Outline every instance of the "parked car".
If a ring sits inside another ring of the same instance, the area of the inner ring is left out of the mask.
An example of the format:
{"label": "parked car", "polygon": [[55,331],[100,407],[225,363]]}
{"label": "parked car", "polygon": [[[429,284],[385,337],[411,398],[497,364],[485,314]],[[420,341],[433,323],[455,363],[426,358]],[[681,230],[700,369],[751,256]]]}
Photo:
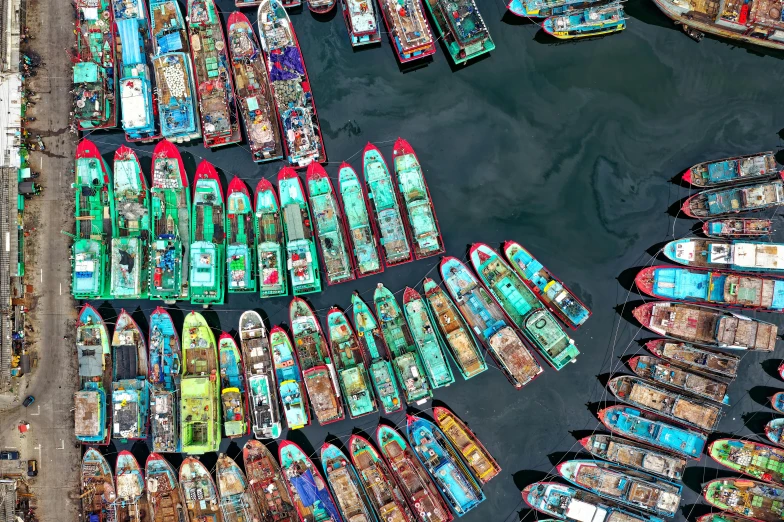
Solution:
{"label": "parked car", "polygon": [[26,407],[27,407],[34,403],[36,401],[35,400],[34,396],[30,395],[31,396],[27,396],[23,402],[23,406]]}
{"label": "parked car", "polygon": [[0,451],[0,460],[18,460],[19,458],[19,452],[17,451]]}
{"label": "parked car", "polygon": [[38,472],[37,467],[37,461],[33,459],[29,459],[27,463],[27,473],[28,477],[33,477],[37,476]]}

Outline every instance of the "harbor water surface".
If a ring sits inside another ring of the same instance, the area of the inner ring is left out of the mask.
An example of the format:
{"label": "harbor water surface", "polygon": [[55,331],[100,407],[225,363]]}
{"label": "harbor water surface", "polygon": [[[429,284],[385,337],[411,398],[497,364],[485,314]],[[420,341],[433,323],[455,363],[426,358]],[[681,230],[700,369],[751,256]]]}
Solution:
{"label": "harbor water surface", "polygon": [[[639,268],[658,262],[652,258],[663,242],[689,234],[697,222],[677,216],[680,201],[690,192],[672,180],[696,161],[780,148],[784,115],[781,88],[784,83],[784,55],[743,47],[708,37],[696,44],[647,0],[627,2],[628,30],[602,39],[561,44],[543,34],[536,25],[505,13],[502,0],[477,0],[497,48],[491,54],[465,66],[452,67],[441,45],[435,57],[416,70],[400,69],[385,32],[379,46],[352,52],[339,8],[325,17],[315,17],[306,10],[291,14],[311,80],[329,160],[326,170],[336,183],[338,165],[346,159],[359,171],[363,146],[372,140],[390,162],[392,142],[400,135],[413,145],[424,168],[448,253],[466,261],[469,244],[482,241],[496,247],[509,238],[518,241],[572,288],[593,311],[593,317],[573,335],[582,353],[576,363],[558,372],[549,367],[532,383],[517,392],[495,366],[467,382],[458,377],[453,386],[435,391],[435,402],[450,406],[476,433],[504,470],[484,488],[488,499],[461,521],[495,521],[546,518],[526,509],[519,490],[531,482],[554,477],[554,465],[581,449],[576,440],[600,429],[595,411],[614,401],[603,386],[611,372],[629,372],[621,360],[644,350],[638,341],[655,337],[635,324],[630,311],[644,300],[631,286]],[[773,416],[766,399],[784,386],[776,375],[781,351],[771,355],[749,354],[744,357],[739,379],[730,386],[731,402],[719,432],[764,439],[762,428]],[[331,287],[307,297],[323,322],[330,305],[348,308],[355,289],[369,303],[376,284],[382,282],[401,299],[405,286],[420,288],[424,276],[440,282],[437,258],[390,268],[382,274]],[[262,176],[274,181],[282,162],[254,165],[246,145],[208,151],[199,143],[181,147],[191,181],[197,163],[205,157],[220,170],[224,189],[235,174],[253,188]],[[273,324],[288,323],[288,298],[261,300],[255,295],[228,294],[226,303],[203,313],[215,331],[237,332],[241,311],[255,308]],[[315,457],[325,438],[332,435],[344,446],[355,428],[374,436],[378,414],[321,427],[316,425],[284,435]],[[702,482],[731,474],[704,457],[685,471],[684,500],[677,518],[692,517],[710,511],[698,495]],[[146,333],[149,316],[159,301],[95,303],[110,324],[122,307],[132,312]],[[98,131],[89,135],[110,165],[123,133]],[[136,148],[148,180],[153,145]],[[224,440],[221,449],[236,458],[245,439]],[[190,305],[168,307],[178,326]],[[149,450],[139,442],[131,448],[142,464]],[[403,412],[385,420],[405,429]],[[220,1],[224,24],[234,2]],[[216,455],[201,458],[211,468]],[[109,451],[127,448],[114,443]],[[766,313],[764,319],[782,322]]]}

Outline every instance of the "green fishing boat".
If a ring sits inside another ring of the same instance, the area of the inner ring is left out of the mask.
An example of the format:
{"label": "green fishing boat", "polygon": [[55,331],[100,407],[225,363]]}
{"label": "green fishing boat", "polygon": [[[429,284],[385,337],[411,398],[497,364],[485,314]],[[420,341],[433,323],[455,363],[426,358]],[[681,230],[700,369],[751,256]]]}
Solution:
{"label": "green fishing boat", "polygon": [[434,22],[434,30],[444,43],[449,54],[455,64],[463,64],[472,58],[480,56],[496,48],[484,21],[474,0],[424,0],[424,4],[428,9]]}
{"label": "green fishing boat", "polygon": [[347,230],[357,277],[361,277],[383,272],[384,268],[378,246],[378,233],[369,215],[364,190],[354,170],[349,164],[344,162],[339,169],[339,189],[344,210]]}
{"label": "green fishing boat", "polygon": [[385,161],[379,150],[373,144],[368,143],[363,152],[363,169],[368,191],[368,199],[377,228],[380,232],[380,242],[383,248],[386,265],[391,266],[405,263],[413,260],[413,253],[401,213],[398,195]]}
{"label": "green fishing boat", "polygon": [[245,378],[243,374],[243,365],[240,353],[234,338],[226,332],[222,332],[219,339],[219,363],[221,387],[221,408],[223,416],[223,424],[225,436],[229,438],[241,437],[249,433],[249,425],[247,421],[247,414],[248,410]]}
{"label": "green fishing boat", "polygon": [[703,486],[702,493],[703,498],[711,505],[723,511],[738,515],[751,520],[761,522],[779,522],[782,518],[782,498],[784,498],[784,488],[765,483],[738,477],[714,479]]}
{"label": "green fishing boat", "polygon": [[193,187],[193,210],[191,218],[190,270],[189,279],[192,304],[200,304],[206,308],[212,304],[222,304],[224,300],[223,270],[225,251],[225,226],[224,215],[225,211],[221,185],[215,168],[204,159],[197,168]]}
{"label": "green fishing boat", "polygon": [[337,284],[355,279],[352,263],[348,251],[342,211],[337,201],[331,181],[323,167],[318,163],[313,162],[309,166],[307,172],[308,197],[315,222],[316,230],[325,270],[325,277],[328,285]]}
{"label": "green fishing boat", "polygon": [[109,282],[105,269],[109,266],[107,246],[115,234],[114,207],[114,193],[111,172],[94,143],[84,138],[79,144],[76,151],[74,192],[76,228],[71,252],[72,266],[72,285],[71,292],[75,299],[110,299]]}
{"label": "green fishing boat", "polygon": [[570,362],[575,362],[579,352],[572,339],[565,333],[560,325],[532,292],[493,249],[479,242],[471,247],[470,254],[472,265],[482,281],[513,322],[539,351],[546,361],[558,371]]}
{"label": "green fishing boat", "polygon": [[428,307],[420,294],[408,286],[404,292],[404,312],[412,334],[418,348],[418,352],[424,364],[429,384],[432,389],[449,386],[454,382],[454,377],[447,359],[445,343],[440,333],[434,325],[435,322]]}
{"label": "green fishing boat", "polygon": [[181,385],[180,413],[182,452],[191,455],[218,451],[221,437],[221,413],[219,400],[218,355],[214,334],[202,315],[192,311],[185,318],[183,324],[182,347],[184,364]]}
{"label": "green fishing boat", "polygon": [[427,299],[431,315],[450,351],[464,379],[468,379],[483,372],[488,368],[481,351],[479,342],[451,299],[431,278],[425,278],[424,283],[425,298]]}
{"label": "green fishing boat", "polygon": [[348,405],[349,413],[352,419],[378,411],[376,405],[364,359],[363,351],[352,328],[343,312],[335,306],[328,311],[327,320],[330,345],[333,354],[339,382],[342,391]]}
{"label": "green fishing boat", "polygon": [[283,252],[284,232],[281,221],[280,206],[272,185],[267,179],[263,178],[257,184],[255,196],[255,231],[259,276],[259,288],[261,297],[271,297],[284,296],[288,294],[286,271],[284,264],[286,259]]}
{"label": "green fishing boat", "polygon": [[416,344],[403,314],[394,296],[382,283],[378,283],[377,287],[374,293],[374,302],[384,338],[393,358],[392,364],[398,380],[402,386],[406,397],[406,401],[410,404],[422,404],[433,396],[427,381],[422,362],[416,350]]}
{"label": "green fishing boat", "polygon": [[114,158],[114,205],[115,235],[111,243],[111,276],[110,291],[114,299],[142,299],[148,296],[148,245],[150,230],[149,195],[139,161],[133,150],[123,145],[116,150]]}
{"label": "green fishing boat", "polygon": [[184,300],[189,298],[188,282],[190,207],[190,188],[181,155],[175,146],[167,140],[163,140],[156,145],[153,154],[151,196],[151,215],[152,239],[149,264],[150,268],[149,295],[151,299],[162,299],[168,304],[172,304],[177,300]]}
{"label": "green fishing boat", "polygon": [[321,291],[321,285],[320,274],[309,209],[304,197],[304,193],[301,182],[293,168],[285,167],[278,173],[278,185],[283,216],[283,222],[286,241],[286,262],[291,280],[293,295],[297,296]]}
{"label": "green fishing boat", "polygon": [[256,266],[254,245],[255,239],[254,222],[250,194],[246,185],[240,178],[235,176],[229,184],[227,196],[227,229],[228,235],[226,256],[227,260],[228,291],[232,293],[245,292],[256,292],[256,279],[255,272]]}
{"label": "green fishing boat", "polygon": [[732,470],[749,476],[755,479],[779,485],[784,485],[784,449],[779,448],[749,440],[721,438],[709,444],[707,454],[718,463]]}
{"label": "green fishing boat", "polygon": [[393,153],[393,161],[401,195],[404,203],[411,232],[412,244],[416,259],[422,259],[443,253],[445,249],[430,195],[419,161],[413,149],[406,140],[399,138],[394,144]]}
{"label": "green fishing boat", "polygon": [[400,393],[389,358],[389,353],[382,333],[374,316],[369,308],[356,292],[352,296],[352,304],[354,323],[356,327],[358,342],[370,360],[369,369],[371,381],[385,414],[400,411],[403,405]]}

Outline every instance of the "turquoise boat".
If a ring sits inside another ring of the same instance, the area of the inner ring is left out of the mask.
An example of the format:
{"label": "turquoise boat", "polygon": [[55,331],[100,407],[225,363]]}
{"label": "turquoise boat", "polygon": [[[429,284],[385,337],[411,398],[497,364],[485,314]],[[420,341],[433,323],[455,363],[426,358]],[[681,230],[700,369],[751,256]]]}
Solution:
{"label": "turquoise boat", "polygon": [[289,430],[300,429],[310,424],[309,408],[298,360],[288,335],[280,326],[274,326],[270,333],[270,345],[272,352],[279,395]]}
{"label": "turquoise boat", "polygon": [[235,176],[229,184],[227,194],[227,220],[226,224],[227,240],[226,256],[227,266],[227,280],[228,292],[232,293],[247,292],[256,292],[256,282],[255,237],[253,213],[250,194],[246,185],[239,177]]}
{"label": "turquoise boat", "polygon": [[764,430],[767,437],[770,441],[779,446],[782,446],[784,442],[784,418],[777,418],[768,422],[765,426]]}
{"label": "turquoise boat", "polygon": [[301,521],[336,522],[343,522],[327,485],[316,467],[310,459],[295,443],[285,440],[280,443],[278,453],[281,466],[288,489]]}
{"label": "turquoise boat", "polygon": [[144,520],[140,515],[147,512],[148,502],[145,492],[145,483],[142,469],[130,451],[124,450],[118,453],[115,468],[115,504],[114,517],[108,520],[139,522]]}
{"label": "turquoise boat", "polygon": [[112,405],[112,421],[113,429],[112,438],[124,442],[130,440],[141,440],[147,437],[149,402],[148,363],[148,354],[145,340],[137,324],[124,309],[117,317],[111,343],[113,368],[111,401]]}
{"label": "turquoise boat", "polygon": [[484,21],[474,0],[426,0],[424,3],[428,9],[434,22],[434,29],[444,43],[453,62],[457,65],[466,63],[469,59],[478,57],[495,49],[495,45]]}
{"label": "turquoise boat", "polygon": [[686,199],[681,208],[681,212],[690,217],[701,220],[733,215],[742,212],[758,211],[784,205],[784,181],[780,179],[717,188],[701,191]]}
{"label": "turquoise boat", "polygon": [[374,293],[374,301],[377,315],[379,319],[382,333],[393,359],[392,364],[398,380],[401,384],[406,397],[406,401],[410,404],[424,404],[432,395],[420,357],[416,350],[416,344],[403,314],[394,296],[382,283],[378,283],[377,287]]}
{"label": "turquoise boat", "polygon": [[278,173],[278,186],[283,217],[283,225],[286,241],[286,262],[291,280],[293,295],[297,296],[321,291],[321,278],[313,235],[311,216],[304,194],[302,184],[294,169],[290,167],[285,167]]}
{"label": "turquoise boat", "polygon": [[179,435],[179,399],[181,383],[182,357],[180,339],[170,314],[163,308],[157,307],[150,316],[148,379],[151,385],[150,396],[150,419],[152,444],[154,452],[172,453],[181,451]]}
{"label": "turquoise boat", "polygon": [[369,368],[370,376],[377,396],[385,413],[387,414],[399,411],[403,405],[397,382],[389,358],[389,351],[376,319],[371,311],[356,292],[352,296],[352,304],[354,323],[356,327],[359,344],[360,344],[370,360]]}
{"label": "turquoise boat", "polygon": [[407,434],[413,450],[434,481],[439,485],[442,494],[452,510],[458,516],[462,516],[476,507],[485,500],[485,496],[479,484],[461,458],[458,452],[440,429],[432,423],[426,420],[415,416],[407,415]]}
{"label": "turquoise boat", "polygon": [[257,184],[255,196],[255,231],[259,279],[259,289],[261,298],[284,296],[288,294],[288,288],[285,263],[286,259],[284,252],[284,231],[281,219],[280,206],[272,185],[267,179],[263,178]]}
{"label": "turquoise boat", "polygon": [[602,409],[599,413],[599,419],[613,433],[666,450],[673,453],[694,459],[699,459],[707,441],[706,435],[698,431],[677,425],[657,415],[621,405],[617,405]]}
{"label": "turquoise boat", "polygon": [[190,250],[190,268],[189,277],[191,304],[199,304],[206,308],[212,304],[222,304],[224,300],[224,268],[225,248],[225,208],[220,181],[216,169],[206,160],[202,160],[196,170],[193,189],[193,209],[191,217]]}
{"label": "turquoise boat", "polygon": [[473,267],[489,291],[495,298],[513,322],[553,368],[559,370],[571,362],[575,362],[579,352],[573,341],[563,330],[556,320],[544,307],[534,294],[512,270],[509,266],[495,251],[485,244],[477,243],[470,248],[470,256]]}
{"label": "turquoise boat", "polygon": [[609,4],[592,6],[566,14],[551,16],[544,20],[542,27],[545,32],[559,39],[569,39],[600,36],[622,31],[626,28],[626,16],[619,0]]}
{"label": "turquoise boat", "polygon": [[247,395],[245,379],[243,372],[243,365],[240,352],[234,339],[229,333],[222,332],[219,338],[219,357],[221,410],[222,408],[224,433],[227,438],[235,438],[244,436],[249,433],[249,424],[247,420]]}
{"label": "turquoise boat", "polygon": [[693,186],[702,188],[741,183],[779,176],[781,174],[774,154],[771,150],[754,154],[737,156],[698,163],[686,170],[682,177],[683,181]]}
{"label": "turquoise boat", "polygon": [[557,278],[545,267],[527,250],[518,243],[513,241],[506,241],[503,246],[504,254],[513,269],[522,280],[537,296],[548,309],[571,328],[576,329],[587,321],[592,313],[563,282]]}
{"label": "turquoise boat", "polygon": [[363,351],[352,328],[343,312],[338,307],[332,307],[327,314],[327,321],[330,346],[334,359],[339,383],[349,409],[349,413],[352,418],[360,417],[377,411],[375,399],[365,363]]}
{"label": "turquoise boat", "polygon": [[509,12],[517,16],[528,19],[543,19],[551,16],[571,13],[585,8],[598,2],[596,0],[512,0],[506,5]]}
{"label": "turquoise boat", "polygon": [[331,489],[334,493],[338,508],[346,521],[360,520],[370,522],[377,522],[378,520],[369,501],[368,496],[362,487],[355,468],[346,456],[334,444],[326,443],[322,446],[320,459],[324,473]]}
{"label": "turquoise boat", "polygon": [[361,277],[383,272],[384,268],[381,258],[378,242],[378,233],[375,227],[375,222],[370,219],[367,206],[367,201],[364,190],[353,168],[348,163],[344,162],[339,167],[339,189],[344,210],[347,230],[357,277]]}
{"label": "turquoise boat", "polygon": [[448,386],[455,381],[446,355],[446,347],[439,331],[434,325],[434,320],[429,309],[421,295],[412,288],[406,287],[403,298],[405,315],[422,361],[424,365],[430,387],[434,389]]}
{"label": "turquoise boat", "polygon": [[394,145],[393,152],[393,162],[400,192],[406,211],[407,219],[411,232],[412,245],[416,259],[422,259],[443,253],[445,249],[429,191],[417,156],[410,144],[402,138],[398,138]]}
{"label": "turquoise boat", "polygon": [[74,394],[75,437],[81,444],[108,445],[110,440],[109,415],[107,400],[107,390],[111,390],[111,377],[110,362],[111,358],[109,336],[104,321],[98,312],[90,304],[85,304],[81,309],[76,327],[76,341],[80,387]]}

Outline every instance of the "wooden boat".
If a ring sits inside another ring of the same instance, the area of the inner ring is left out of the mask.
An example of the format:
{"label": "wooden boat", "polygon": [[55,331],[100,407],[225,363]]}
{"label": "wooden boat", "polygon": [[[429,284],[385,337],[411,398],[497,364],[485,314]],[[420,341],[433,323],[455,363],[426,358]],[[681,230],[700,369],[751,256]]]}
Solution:
{"label": "wooden boat", "polygon": [[379,4],[391,43],[401,64],[406,63],[432,55],[436,52],[435,41],[425,15],[421,0],[380,0]]}
{"label": "wooden boat", "polygon": [[221,409],[223,416],[224,435],[228,438],[234,438],[241,437],[249,433],[249,425],[246,418],[246,414],[248,410],[246,385],[241,355],[233,336],[223,331],[218,340],[221,395]]}
{"label": "wooden boat", "polygon": [[748,520],[746,517],[734,515],[729,514],[725,512],[720,512],[718,513],[712,513],[700,516],[696,518],[696,522],[742,522]]}
{"label": "wooden boat", "polygon": [[288,292],[286,269],[286,256],[284,252],[284,231],[281,219],[280,205],[271,183],[263,177],[256,186],[255,201],[255,233],[258,263],[259,285],[261,298],[267,297],[286,296]]}
{"label": "wooden boat", "polygon": [[310,459],[295,443],[288,441],[282,441],[279,447],[279,458],[288,489],[301,521],[342,522],[342,519],[336,507],[334,499],[317,468]]}
{"label": "wooden boat", "polygon": [[172,466],[159,453],[151,453],[147,458],[145,467],[147,499],[152,513],[151,522],[168,522],[174,520],[187,520],[185,500],[177,480],[177,474]]}
{"label": "wooden boat", "polygon": [[470,428],[451,411],[444,407],[433,407],[433,416],[436,424],[443,432],[452,444],[460,453],[474,475],[482,484],[486,484],[500,473],[501,467],[484,446]]}
{"label": "wooden boat", "polygon": [[738,478],[729,478],[725,479],[716,479],[709,482],[703,487],[702,495],[709,504],[721,510],[744,517],[748,519],[760,522],[777,522],[781,520],[781,502],[784,497],[784,488],[778,487],[762,482]]}
{"label": "wooden boat", "polygon": [[446,345],[438,329],[434,326],[435,321],[428,306],[420,294],[412,288],[406,287],[404,294],[404,313],[417,347],[417,351],[423,363],[428,381],[432,389],[449,386],[454,382],[454,377],[446,355]]}
{"label": "wooden boat", "polygon": [[278,390],[289,430],[299,429],[310,424],[310,412],[304,385],[296,352],[293,347],[288,335],[280,326],[274,326],[270,333],[270,342],[275,368],[276,380],[278,384]]}
{"label": "wooden boat", "polygon": [[569,39],[593,37],[620,32],[626,28],[626,16],[620,1],[615,1],[608,4],[600,5],[592,5],[568,14],[557,15],[546,18],[542,24],[544,32],[559,39]]}
{"label": "wooden boat", "polygon": [[690,167],[683,175],[683,181],[697,187],[703,188],[740,183],[752,180],[774,177],[780,174],[773,151],[765,152],[702,162]]}
{"label": "wooden boat", "polygon": [[727,395],[728,383],[718,379],[709,374],[702,374],[685,370],[680,367],[657,358],[648,356],[633,356],[627,363],[634,373],[640,376],[662,384],[669,388],[675,389],[722,404],[729,404],[729,399]]}
{"label": "wooden boat", "polygon": [[606,460],[614,464],[660,476],[673,480],[681,481],[688,462],[686,458],[680,457],[628,439],[602,434],[594,434],[579,441],[584,448],[597,458]]}
{"label": "wooden boat", "polygon": [[784,486],[784,449],[774,447],[756,442],[752,440],[730,439],[719,439],[712,442],[709,447],[707,453],[716,462],[732,470],[762,481]]}
{"label": "wooden boat", "polygon": [[703,223],[702,230],[706,237],[722,239],[739,239],[753,237],[768,237],[773,230],[773,225],[772,220],[768,219],[750,218],[718,218],[720,219],[709,220]]}
{"label": "wooden boat", "polygon": [[381,40],[380,28],[376,11],[375,3],[369,0],[342,0],[341,5],[344,19],[352,47],[356,48],[361,46],[379,43]]}
{"label": "wooden boat", "polygon": [[205,466],[194,457],[187,457],[180,466],[179,477],[180,485],[187,509],[187,518],[191,521],[210,520],[221,521],[221,512],[218,491],[210,473]]}
{"label": "wooden boat", "polygon": [[128,450],[123,450],[118,454],[115,469],[115,484],[116,498],[114,516],[114,520],[129,522],[150,522],[151,518],[148,501],[145,492],[145,484],[143,472],[134,456]]}
{"label": "wooden boat", "polygon": [[218,489],[220,496],[220,504],[224,522],[250,522],[261,519],[261,511],[257,504],[253,493],[243,472],[233,459],[221,453],[216,464],[216,472]]}
{"label": "wooden boat", "polygon": [[740,357],[736,355],[708,349],[686,343],[679,343],[664,339],[650,340],[644,345],[654,355],[680,367],[688,369],[694,369],[707,372],[727,378],[734,379],[737,375]]}
{"label": "wooden boat", "polygon": [[146,439],[148,433],[149,391],[148,375],[149,369],[148,353],[145,339],[136,321],[123,309],[117,317],[111,343],[113,370],[111,399],[112,417],[112,438],[122,441]]}
{"label": "wooden boat", "polygon": [[243,461],[249,484],[249,490],[253,495],[263,517],[271,522],[298,522],[298,515],[294,506],[277,462],[265,445],[256,440],[249,440],[243,447]]}
{"label": "wooden boat", "polygon": [[777,329],[776,325],[747,317],[742,315],[709,307],[664,301],[647,303],[636,308],[632,312],[635,318],[645,327],[656,333],[679,340],[709,346],[727,349],[752,350],[770,352],[774,350],[777,337]]}
{"label": "wooden boat", "polygon": [[359,181],[355,171],[349,164],[344,162],[339,167],[339,189],[346,220],[347,231],[357,277],[363,277],[383,272],[384,268],[378,241],[379,234],[376,228],[376,221],[371,219],[368,209],[368,203],[364,187]]}
{"label": "wooden boat", "polygon": [[339,510],[345,520],[350,521],[356,520],[360,521],[374,522],[378,520],[370,504],[365,491],[360,484],[360,480],[354,467],[341,451],[334,444],[326,443],[321,447],[321,458],[322,468],[326,476],[327,481],[336,499]]}
{"label": "wooden boat", "polygon": [[700,219],[727,216],[742,212],[755,211],[776,207],[784,204],[784,181],[779,179],[743,185],[724,187],[702,191],[686,199],[682,206],[681,211],[689,217]]}
{"label": "wooden boat", "polygon": [[234,293],[247,292],[256,292],[256,275],[254,211],[251,202],[251,196],[246,183],[236,175],[229,184],[227,192],[226,203],[227,210],[226,219],[227,239],[226,252],[227,286],[228,292]]}
{"label": "wooden boat", "polygon": [[114,480],[111,468],[104,457],[97,449],[89,447],[82,458],[80,472],[80,486],[81,490],[80,501],[81,513],[85,520],[96,520],[100,522],[113,520],[114,510],[114,504],[117,498],[114,484]]}

